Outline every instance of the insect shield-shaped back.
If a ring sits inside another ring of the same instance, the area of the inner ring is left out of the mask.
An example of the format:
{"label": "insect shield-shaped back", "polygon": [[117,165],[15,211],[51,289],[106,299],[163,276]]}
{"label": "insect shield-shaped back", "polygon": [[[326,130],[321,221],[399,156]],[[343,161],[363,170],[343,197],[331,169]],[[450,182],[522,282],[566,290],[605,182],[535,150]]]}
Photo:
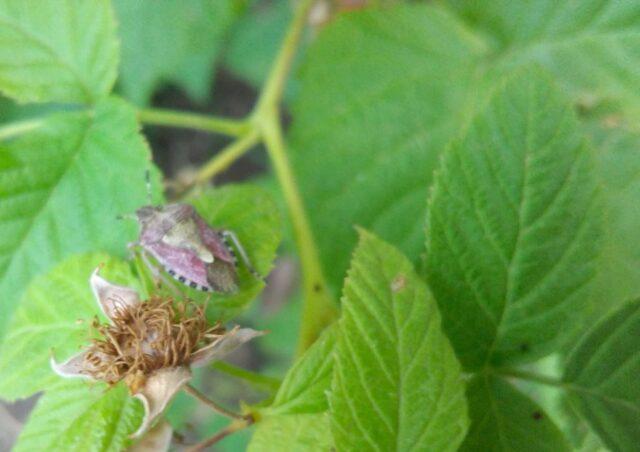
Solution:
{"label": "insect shield-shaped back", "polygon": [[[192,206],[185,204],[171,204],[164,206],[143,206],[135,212],[141,228],[139,244],[161,264],[168,273],[183,284],[198,290],[231,293],[238,290],[235,254],[226,240],[227,231],[218,231],[208,226]],[[244,252],[239,250],[244,257]]]}

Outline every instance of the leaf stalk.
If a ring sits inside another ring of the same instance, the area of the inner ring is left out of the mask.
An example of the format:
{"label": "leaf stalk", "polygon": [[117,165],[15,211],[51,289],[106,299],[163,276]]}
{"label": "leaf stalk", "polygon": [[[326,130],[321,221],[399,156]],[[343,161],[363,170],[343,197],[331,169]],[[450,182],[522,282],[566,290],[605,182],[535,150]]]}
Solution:
{"label": "leaf stalk", "polygon": [[196,129],[212,133],[216,133],[233,137],[240,137],[246,135],[251,126],[244,120],[236,120],[180,111],[165,109],[143,109],[138,111],[138,118],[141,123],[150,125]]}
{"label": "leaf stalk", "polygon": [[197,399],[209,407],[214,411],[226,417],[233,419],[244,419],[244,416],[233,412],[221,406],[207,397],[202,393],[190,384],[186,384],[183,388],[185,392]]}
{"label": "leaf stalk", "polygon": [[225,170],[234,162],[245,153],[255,146],[260,140],[260,135],[255,129],[251,129],[248,133],[234,141],[228,146],[218,153],[202,167],[199,170],[194,181],[196,186],[201,186],[205,184],[216,175]]}
{"label": "leaf stalk", "polygon": [[249,426],[254,422],[253,418],[250,415],[242,419],[235,420],[225,428],[221,430],[213,436],[187,449],[185,452],[198,452],[206,449],[230,435]]}

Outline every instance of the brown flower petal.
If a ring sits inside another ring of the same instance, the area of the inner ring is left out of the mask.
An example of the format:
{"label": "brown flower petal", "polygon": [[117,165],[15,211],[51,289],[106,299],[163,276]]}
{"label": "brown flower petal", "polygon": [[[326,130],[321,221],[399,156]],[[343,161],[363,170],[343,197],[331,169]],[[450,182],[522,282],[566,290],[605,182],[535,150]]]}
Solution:
{"label": "brown flower petal", "polygon": [[185,367],[177,367],[173,368],[164,368],[157,371],[147,378],[145,383],[140,391],[133,395],[141,400],[145,409],[145,414],[141,425],[137,431],[131,436],[135,438],[140,437],[149,427],[153,422],[164,410],[173,397],[181,387],[191,379],[191,373],[189,369]]}
{"label": "brown flower petal", "polygon": [[87,354],[87,351],[83,351],[75,355],[74,355],[66,361],[58,364],[53,356],[51,356],[50,363],[52,370],[59,375],[66,378],[79,377],[90,379],[93,379],[87,366],[87,361],[85,358]]}
{"label": "brown flower petal", "polygon": [[127,449],[128,452],[164,452],[168,451],[173,435],[173,430],[169,423],[163,420],[146,433],[138,442]]}
{"label": "brown flower petal", "polygon": [[104,314],[112,321],[120,311],[132,307],[140,303],[139,295],[136,290],[126,287],[113,284],[102,278],[99,274],[100,266],[93,273],[90,279],[90,284],[97,301]]}
{"label": "brown flower petal", "polygon": [[243,344],[254,338],[266,334],[262,331],[257,331],[250,328],[240,328],[236,326],[231,331],[205,347],[198,350],[191,355],[190,364],[193,367],[201,367],[213,361],[222,359],[225,356],[230,353]]}

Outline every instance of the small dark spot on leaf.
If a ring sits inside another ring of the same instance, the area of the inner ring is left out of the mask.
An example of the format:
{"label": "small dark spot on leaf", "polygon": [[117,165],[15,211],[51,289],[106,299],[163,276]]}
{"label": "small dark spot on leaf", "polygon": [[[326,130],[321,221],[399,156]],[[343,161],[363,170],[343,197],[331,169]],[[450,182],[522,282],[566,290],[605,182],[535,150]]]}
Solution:
{"label": "small dark spot on leaf", "polygon": [[520,350],[522,353],[526,353],[529,352],[530,349],[529,344],[525,343],[522,343],[520,346]]}
{"label": "small dark spot on leaf", "polygon": [[404,275],[402,274],[398,274],[393,280],[391,283],[391,290],[396,293],[400,291],[405,287],[406,283],[406,279]]}
{"label": "small dark spot on leaf", "polygon": [[537,421],[542,419],[543,418],[543,414],[539,411],[534,411],[532,415],[533,419]]}
{"label": "small dark spot on leaf", "polygon": [[322,287],[319,283],[315,283],[313,287],[313,291],[317,293],[321,292],[322,291]]}

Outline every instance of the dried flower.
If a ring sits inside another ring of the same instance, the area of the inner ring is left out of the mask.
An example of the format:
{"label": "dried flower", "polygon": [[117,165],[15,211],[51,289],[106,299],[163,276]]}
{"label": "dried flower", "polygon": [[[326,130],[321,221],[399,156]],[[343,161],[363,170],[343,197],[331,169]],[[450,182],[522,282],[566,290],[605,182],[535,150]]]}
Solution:
{"label": "dried flower", "polygon": [[221,358],[246,342],[264,333],[247,328],[236,327],[227,332],[219,323],[210,327],[201,307],[190,301],[176,301],[167,298],[153,297],[143,303],[134,289],[111,284],[100,276],[98,267],[90,277],[90,284],[100,307],[109,320],[108,324],[100,324],[97,318],[92,322],[97,335],[87,348],[59,365],[52,357],[51,364],[54,371],[63,377],[82,377],[93,380],[104,381],[111,386],[123,380],[133,395],[141,400],[145,409],[144,419],[134,437],[142,435],[162,412],[179,389],[191,379],[190,367],[199,367]]}

